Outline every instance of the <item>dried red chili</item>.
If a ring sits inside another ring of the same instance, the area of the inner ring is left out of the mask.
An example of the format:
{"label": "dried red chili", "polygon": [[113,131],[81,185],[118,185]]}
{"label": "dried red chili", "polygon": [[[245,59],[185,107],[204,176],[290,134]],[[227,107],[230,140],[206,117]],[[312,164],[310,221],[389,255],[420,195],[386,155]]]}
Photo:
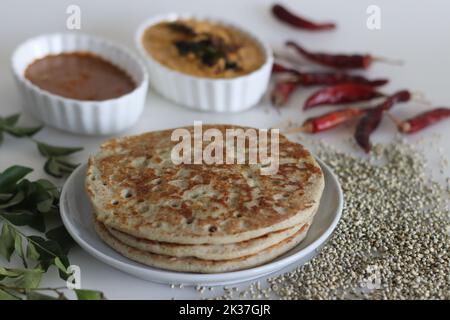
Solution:
{"label": "dried red chili", "polygon": [[410,101],[412,96],[409,90],[401,90],[389,96],[379,105],[377,107],[381,108],[385,111],[389,110],[397,103],[401,102],[405,102]]}
{"label": "dried red chili", "polygon": [[360,119],[357,125],[354,137],[357,142],[363,149],[366,153],[370,152],[372,145],[370,141],[370,137],[372,133],[376,130],[381,122],[384,111],[385,110],[381,108],[376,107],[368,110],[366,114]]}
{"label": "dried red chili", "polygon": [[[386,84],[390,81],[387,79],[378,79],[370,80],[362,76],[358,75],[352,75],[344,73],[320,72],[302,72],[295,69],[286,67],[278,63],[274,63],[272,69],[272,73],[276,74],[279,73],[286,73],[291,74],[296,77],[298,82],[300,82],[302,86],[331,85],[346,83],[350,83],[365,84],[372,86],[381,86]],[[294,78],[289,80],[293,80]]]}
{"label": "dried red chili", "polygon": [[[325,66],[334,68],[339,69],[368,69],[374,61],[383,61],[387,62],[389,60],[378,58],[376,58],[369,54],[333,54],[318,52],[311,52],[307,50],[303,47],[296,43],[292,41],[288,41],[286,44],[287,46],[292,47],[301,55],[309,60]],[[391,61],[389,62],[399,64],[399,61]]]}
{"label": "dried red chili", "polygon": [[327,87],[319,90],[312,94],[306,101],[303,108],[306,110],[316,106],[325,105],[334,105],[348,103],[358,102],[370,100],[384,95],[376,90],[373,86],[362,84],[345,83]]}
{"label": "dried red chili", "polygon": [[286,67],[278,63],[273,63],[272,69],[272,73],[274,74],[279,73],[298,73],[300,72],[296,70],[291,68]]}
{"label": "dried red chili", "polygon": [[446,108],[437,108],[432,110],[424,112],[416,116],[404,121],[399,121],[394,119],[400,132],[404,133],[409,134],[415,133],[424,129],[432,125],[445,119],[450,118],[450,109]]}
{"label": "dried red chili", "polygon": [[275,4],[272,8],[272,13],[281,21],[294,27],[307,30],[316,31],[328,30],[336,28],[335,23],[316,23],[292,13],[280,4]]}
{"label": "dried red chili", "polygon": [[301,132],[316,133],[326,131],[348,122],[362,115],[366,112],[366,109],[356,108],[347,108],[345,109],[329,112],[319,116],[311,118],[306,120],[300,128],[289,129],[287,133]]}
{"label": "dried red chili", "polygon": [[354,136],[357,142],[363,149],[366,153],[370,152],[372,145],[370,141],[370,137],[372,133],[376,130],[381,122],[384,112],[391,109],[393,105],[399,102],[406,102],[410,100],[411,96],[410,92],[406,90],[402,90],[397,92],[390,96],[384,101],[378,105],[374,107],[369,109],[365,115],[361,118],[357,125],[356,130]]}
{"label": "dried red chili", "polygon": [[388,79],[380,79],[370,80],[362,76],[345,74],[343,73],[301,73],[297,76],[300,78],[299,80],[303,86],[328,85],[334,85],[347,83],[362,84],[371,86],[375,87],[384,85],[388,83]]}
{"label": "dried red chili", "polygon": [[332,85],[345,83],[346,84],[353,82],[355,83],[362,83],[371,86],[378,86],[383,85],[389,81],[383,79],[375,80],[368,80],[362,77],[356,76],[347,76],[331,74],[302,73],[294,75],[294,77],[278,81],[274,87],[271,95],[273,104],[279,106],[286,103],[293,92],[300,86],[309,87],[319,85]]}
{"label": "dried red chili", "polygon": [[298,87],[299,86],[299,82],[295,81],[280,81],[275,84],[275,85],[272,91],[271,96],[271,100],[273,105],[278,106],[284,105],[292,94]]}

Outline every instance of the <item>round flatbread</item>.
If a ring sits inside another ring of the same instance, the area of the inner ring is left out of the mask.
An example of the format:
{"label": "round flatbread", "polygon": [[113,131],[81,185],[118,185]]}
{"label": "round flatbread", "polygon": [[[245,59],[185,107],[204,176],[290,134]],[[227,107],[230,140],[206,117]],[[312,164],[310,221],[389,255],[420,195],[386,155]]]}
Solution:
{"label": "round flatbread", "polygon": [[103,224],[99,222],[95,222],[95,228],[101,239],[111,247],[124,256],[130,259],[152,267],[182,272],[203,273],[218,273],[234,271],[254,267],[263,264],[272,260],[293,248],[305,238],[309,227],[307,223],[292,236],[270,247],[255,254],[235,259],[223,260],[206,260],[194,258],[180,258],[151,253],[128,246],[113,236],[108,231]]}
{"label": "round flatbread", "polygon": [[[161,242],[134,237],[109,227],[105,227],[112,236],[129,246],[144,251],[159,254],[183,258],[184,257],[192,257],[209,260],[225,260],[238,258],[255,254],[280,242],[285,239],[290,237],[297,233],[305,224],[294,226],[294,227],[266,234],[257,238],[235,243],[221,245],[207,244],[194,245],[186,244],[180,244]],[[306,223],[310,224],[310,220]]]}
{"label": "round flatbread", "polygon": [[[279,140],[279,170],[273,175],[262,175],[260,164],[201,164],[174,164],[171,159],[172,148],[180,141],[171,141],[172,130],[163,130],[135,136],[111,140],[103,144],[99,153],[90,158],[86,176],[86,189],[94,207],[96,218],[107,226],[136,237],[162,242],[168,242],[180,244],[223,244],[240,242],[305,223],[318,206],[324,186],[323,174],[320,167],[309,152],[302,145],[290,141],[280,133]],[[227,130],[241,129],[243,132],[256,129],[224,125],[203,125],[203,132],[209,129],[217,129],[226,136]],[[186,127],[185,129],[194,138],[194,127]],[[269,133],[268,146],[272,142]],[[209,143],[203,142],[205,148]]]}

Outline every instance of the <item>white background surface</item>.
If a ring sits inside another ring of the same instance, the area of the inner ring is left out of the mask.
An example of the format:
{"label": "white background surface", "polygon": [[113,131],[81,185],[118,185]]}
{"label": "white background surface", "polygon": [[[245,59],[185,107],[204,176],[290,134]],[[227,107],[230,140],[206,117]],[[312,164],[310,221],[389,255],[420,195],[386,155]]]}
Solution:
{"label": "white background surface", "polygon": [[[15,87],[10,70],[10,57],[14,48],[27,38],[43,33],[66,31],[66,7],[71,4],[80,5],[82,13],[82,32],[105,37],[128,46],[134,50],[134,32],[140,22],[152,15],[171,12],[192,12],[222,17],[238,24],[259,35],[275,48],[280,48],[286,39],[295,39],[313,50],[369,52],[375,55],[402,59],[406,64],[400,67],[376,63],[367,75],[371,77],[388,77],[392,82],[382,89],[387,93],[404,88],[425,93],[427,99],[440,106],[450,106],[449,87],[450,61],[450,3],[444,0],[412,1],[321,0],[283,1],[293,9],[317,20],[335,20],[339,29],[331,32],[311,33],[294,30],[273,20],[269,12],[272,1],[250,0],[237,0],[218,1],[214,0],[180,1],[169,0],[85,1],[2,1],[0,37],[0,115],[4,116],[21,110],[21,102]],[[192,124],[194,120],[201,120],[205,123],[231,123],[265,128],[287,119],[300,122],[307,116],[301,110],[302,103],[311,91],[305,90],[295,95],[280,115],[265,102],[247,112],[236,114],[210,114],[191,111],[168,102],[150,90],[146,108],[139,123],[123,134],[130,134]],[[140,280],[116,270],[96,260],[77,247],[71,253],[71,262],[82,267],[82,287],[103,290],[108,298],[201,298],[192,288],[174,289]],[[7,137],[0,147],[0,171],[15,163],[35,168],[32,178],[45,176],[41,168],[44,160],[30,142]],[[71,146],[84,146],[85,150],[76,155],[78,161],[84,161],[106,137],[90,137],[73,135],[45,127],[36,137],[51,144]],[[438,145],[428,145],[428,152],[435,163],[440,152],[450,157],[448,138],[450,121],[407,139],[414,143],[421,141],[420,137],[436,137],[436,132],[442,136]],[[321,138],[346,150],[351,150],[352,146],[347,140],[351,135],[351,131],[343,129],[331,134],[322,134]],[[366,28],[366,9],[371,3],[381,7],[381,30],[371,31]],[[373,138],[375,142],[392,140],[395,130],[391,123],[386,120]],[[401,117],[418,111],[424,107],[416,103],[409,103],[397,108],[394,113]],[[49,276],[42,285],[59,286],[63,283],[56,277]],[[36,124],[35,120],[24,114],[20,124]],[[220,294],[223,289],[217,288],[211,294]],[[450,175],[447,169],[444,175]],[[324,109],[315,111],[321,113]]]}

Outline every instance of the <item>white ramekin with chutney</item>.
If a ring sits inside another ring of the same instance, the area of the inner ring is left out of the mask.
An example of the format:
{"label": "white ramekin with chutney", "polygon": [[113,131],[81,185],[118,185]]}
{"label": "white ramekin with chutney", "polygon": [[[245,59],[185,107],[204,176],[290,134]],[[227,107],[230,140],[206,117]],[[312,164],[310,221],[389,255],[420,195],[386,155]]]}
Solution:
{"label": "white ramekin with chutney", "polygon": [[36,117],[51,126],[74,133],[98,135],[111,134],[121,131],[131,126],[139,119],[144,107],[148,83],[148,76],[144,66],[127,50],[108,41],[87,35],[75,34],[54,34],[41,36],[28,40],[17,48],[12,57],[12,68],[21,93],[24,99],[24,108]]}
{"label": "white ramekin with chutney", "polygon": [[162,95],[179,104],[206,111],[223,112],[235,112],[244,110],[256,104],[261,98],[266,90],[269,81],[273,58],[270,48],[259,39],[239,27],[229,23],[218,20],[198,17],[188,14],[182,15],[170,14],[149,19],[141,25],[136,34],[136,46],[145,59],[149,70],[149,77],[151,85]]}

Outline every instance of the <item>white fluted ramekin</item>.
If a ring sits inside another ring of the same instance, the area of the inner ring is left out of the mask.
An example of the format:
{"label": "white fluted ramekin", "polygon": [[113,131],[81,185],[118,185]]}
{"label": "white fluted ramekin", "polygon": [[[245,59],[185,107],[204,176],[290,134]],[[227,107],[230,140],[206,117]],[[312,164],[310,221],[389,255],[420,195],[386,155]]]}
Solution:
{"label": "white fluted ramekin", "polygon": [[[148,85],[148,75],[145,67],[129,50],[103,39],[87,35],[71,33],[59,33],[39,36],[28,40],[19,46],[12,55],[12,69],[20,92],[24,100],[24,109],[48,125],[63,130],[79,134],[98,135],[105,135],[119,132],[131,126],[139,119],[144,107]],[[103,58],[117,66],[129,74],[136,83],[136,88],[131,92],[117,98],[101,101],[88,101],[65,98],[51,93],[38,87],[25,78],[24,73],[28,65],[37,59],[53,54],[84,51],[93,53]]]}
{"label": "white fluted ramekin", "polygon": [[[221,20],[195,16],[190,14],[178,14],[172,13],[151,18],[141,24],[136,33],[135,39],[137,48],[145,59],[149,73],[150,85],[160,94],[168,99],[173,101],[178,104],[203,111],[220,112],[238,112],[249,108],[257,104],[265,92],[268,86],[273,60],[273,56],[270,47],[261,40],[243,29],[230,23]],[[204,78],[188,75],[169,68],[160,63],[150,55],[144,47],[142,41],[143,35],[146,29],[158,23],[165,21],[173,21],[178,19],[192,19],[224,25],[237,30],[249,36],[259,44],[265,55],[265,62],[260,68],[249,74],[233,78],[219,79]]]}

